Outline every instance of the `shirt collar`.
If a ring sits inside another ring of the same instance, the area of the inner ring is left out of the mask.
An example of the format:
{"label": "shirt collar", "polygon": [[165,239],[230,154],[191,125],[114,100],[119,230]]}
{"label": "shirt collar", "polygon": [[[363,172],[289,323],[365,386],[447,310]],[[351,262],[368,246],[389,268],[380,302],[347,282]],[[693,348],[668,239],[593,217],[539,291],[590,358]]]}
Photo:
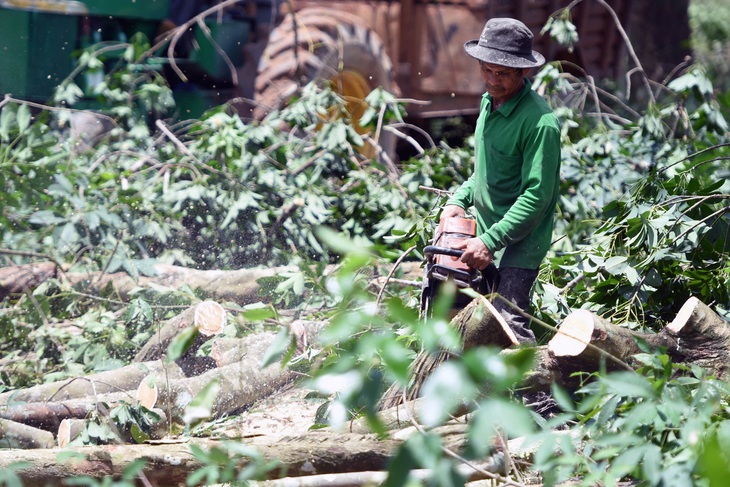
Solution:
{"label": "shirt collar", "polygon": [[[522,98],[532,89],[530,80],[524,78],[525,83],[521,91],[517,93],[514,97],[507,102],[498,109],[504,116],[509,116],[515,108],[519,103]],[[492,101],[492,97],[487,92],[482,96],[487,99],[491,105]]]}

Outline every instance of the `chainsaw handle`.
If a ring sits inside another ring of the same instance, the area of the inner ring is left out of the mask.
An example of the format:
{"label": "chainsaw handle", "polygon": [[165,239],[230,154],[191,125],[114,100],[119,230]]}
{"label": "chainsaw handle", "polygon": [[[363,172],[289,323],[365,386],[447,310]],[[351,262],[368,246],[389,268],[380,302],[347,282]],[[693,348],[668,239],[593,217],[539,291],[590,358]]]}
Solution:
{"label": "chainsaw handle", "polygon": [[461,257],[464,252],[463,250],[430,245],[425,247],[424,248],[424,253],[428,256],[432,256],[436,254],[446,255],[454,257]]}

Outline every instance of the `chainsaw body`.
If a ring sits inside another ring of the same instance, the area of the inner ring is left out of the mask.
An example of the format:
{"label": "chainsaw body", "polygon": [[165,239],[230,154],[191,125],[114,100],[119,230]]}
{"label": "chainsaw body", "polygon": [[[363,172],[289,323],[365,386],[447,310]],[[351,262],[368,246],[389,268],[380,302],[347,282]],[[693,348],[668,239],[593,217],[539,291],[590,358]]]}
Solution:
{"label": "chainsaw body", "polygon": [[[499,274],[497,268],[492,264],[482,271],[470,267],[459,260],[463,254],[463,250],[453,248],[456,244],[476,236],[476,224],[475,220],[463,217],[442,218],[434,234],[433,244],[425,247],[424,252],[426,259],[421,299],[421,311],[430,311],[431,304],[436,295],[440,283],[451,279],[458,288],[471,288],[483,294],[495,292],[499,279]],[[458,294],[454,307],[464,307],[471,298],[460,293]]]}

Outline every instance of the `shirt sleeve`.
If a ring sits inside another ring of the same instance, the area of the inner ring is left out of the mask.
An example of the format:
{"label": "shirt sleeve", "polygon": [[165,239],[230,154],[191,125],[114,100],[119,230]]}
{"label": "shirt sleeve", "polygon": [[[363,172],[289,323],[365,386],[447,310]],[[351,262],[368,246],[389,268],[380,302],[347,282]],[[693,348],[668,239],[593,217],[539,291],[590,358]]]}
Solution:
{"label": "shirt sleeve", "polygon": [[474,175],[473,175],[465,181],[455,192],[447,202],[447,205],[455,205],[465,209],[469,208],[473,205],[473,201]]}

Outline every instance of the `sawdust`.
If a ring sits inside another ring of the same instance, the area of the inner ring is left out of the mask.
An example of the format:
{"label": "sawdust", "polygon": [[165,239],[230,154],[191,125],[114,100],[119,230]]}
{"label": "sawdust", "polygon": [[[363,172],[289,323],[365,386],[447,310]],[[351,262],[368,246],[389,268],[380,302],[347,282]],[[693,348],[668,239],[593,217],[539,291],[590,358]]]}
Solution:
{"label": "sawdust", "polygon": [[260,400],[242,412],[230,418],[219,426],[218,434],[229,437],[247,437],[265,435],[278,435],[293,436],[303,434],[316,424],[317,410],[325,404],[327,400],[309,389],[290,384],[273,394]]}

